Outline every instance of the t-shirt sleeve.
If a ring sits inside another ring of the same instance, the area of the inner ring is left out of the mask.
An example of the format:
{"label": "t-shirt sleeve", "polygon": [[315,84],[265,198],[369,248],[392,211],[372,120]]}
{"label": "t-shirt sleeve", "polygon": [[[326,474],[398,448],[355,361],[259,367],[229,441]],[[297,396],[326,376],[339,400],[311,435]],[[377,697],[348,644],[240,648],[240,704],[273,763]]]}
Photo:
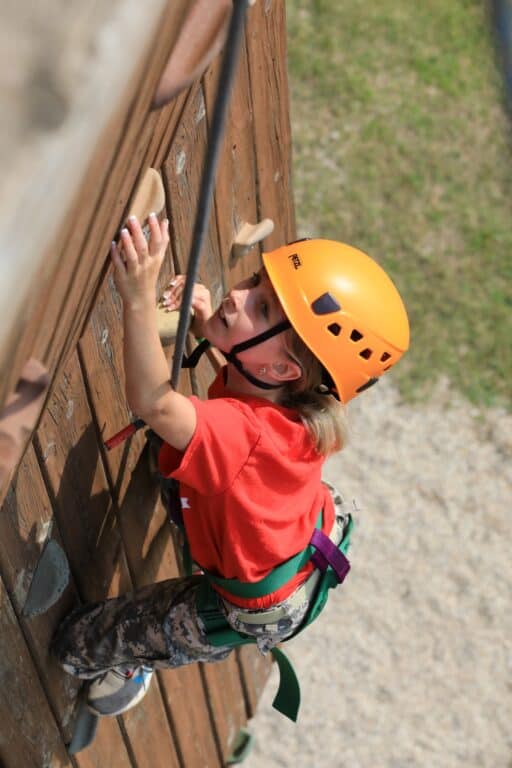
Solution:
{"label": "t-shirt sleeve", "polygon": [[[174,459],[173,466],[169,466],[171,476],[207,496],[221,493],[231,486],[236,477],[247,462],[252,452],[260,439],[261,432],[256,416],[248,406],[234,399],[222,398],[204,401],[192,396],[190,399],[196,409],[197,421],[195,432],[187,448],[181,455],[181,461]],[[160,469],[165,473],[165,451],[160,458]]]}

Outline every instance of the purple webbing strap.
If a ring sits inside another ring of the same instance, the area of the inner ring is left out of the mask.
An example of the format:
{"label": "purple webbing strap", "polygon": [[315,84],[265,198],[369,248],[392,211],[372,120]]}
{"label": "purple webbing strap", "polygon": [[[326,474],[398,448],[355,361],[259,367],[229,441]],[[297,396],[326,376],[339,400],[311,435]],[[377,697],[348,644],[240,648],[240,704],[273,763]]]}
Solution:
{"label": "purple webbing strap", "polygon": [[338,583],[342,583],[350,569],[350,564],[348,560],[345,556],[331,540],[331,539],[318,529],[314,529],[310,543],[316,550],[310,559],[320,571],[325,571],[330,564],[336,576]]}

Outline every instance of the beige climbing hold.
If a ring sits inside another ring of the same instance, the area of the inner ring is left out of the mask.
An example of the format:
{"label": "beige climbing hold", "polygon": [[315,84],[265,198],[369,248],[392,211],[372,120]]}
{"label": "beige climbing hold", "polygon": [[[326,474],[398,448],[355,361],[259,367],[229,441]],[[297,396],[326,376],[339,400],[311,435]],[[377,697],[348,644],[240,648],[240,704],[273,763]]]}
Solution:
{"label": "beige climbing hold", "polygon": [[272,233],[274,229],[274,224],[271,219],[267,218],[255,224],[245,222],[236,235],[232,245],[232,249],[231,254],[233,262],[240,258],[258,243],[262,241]]}
{"label": "beige climbing hold", "polygon": [[48,372],[44,365],[34,358],[30,358],[23,367],[14,392],[9,395],[4,406],[0,411],[0,482],[3,482],[20,461],[27,444],[37,424],[47,396],[50,380]]}
{"label": "beige climbing hold", "polygon": [[[160,303],[157,307],[157,323],[160,339],[163,346],[168,346],[175,343],[178,327],[180,314],[179,310],[168,311]],[[194,315],[193,311],[191,310],[189,327]]]}
{"label": "beige climbing hold", "polygon": [[148,168],[141,180],[135,192],[129,208],[128,216],[135,215],[138,219],[142,224],[152,212],[159,213],[162,211],[165,205],[165,192],[160,174],[155,168]]}
{"label": "beige climbing hold", "polygon": [[151,107],[159,108],[170,101],[181,91],[200,78],[208,66],[221,50],[226,40],[233,5],[231,0],[188,0],[187,6],[179,33],[156,90]]}
{"label": "beige climbing hold", "polygon": [[157,306],[157,322],[160,339],[163,346],[167,346],[174,343],[176,337],[179,321],[179,310],[168,311],[162,306]]}

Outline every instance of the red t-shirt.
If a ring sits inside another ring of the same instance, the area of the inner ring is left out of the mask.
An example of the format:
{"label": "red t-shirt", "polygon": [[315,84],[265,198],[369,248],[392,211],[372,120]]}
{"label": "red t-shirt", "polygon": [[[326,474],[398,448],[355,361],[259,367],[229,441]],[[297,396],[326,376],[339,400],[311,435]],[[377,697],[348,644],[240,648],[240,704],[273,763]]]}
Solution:
{"label": "red t-shirt", "polygon": [[[197,412],[197,425],[192,439],[183,453],[166,444],[161,447],[159,458],[160,473],[179,480],[183,518],[192,558],[205,569],[225,578],[236,578],[243,582],[258,582],[275,567],[304,549],[308,544],[320,511],[324,508],[323,529],[328,536],[334,521],[334,509],[329,491],[321,482],[321,471],[324,457],[318,454],[296,411],[276,405],[263,398],[236,395],[225,388],[222,370],[209,389],[209,400],[203,401],[194,396],[190,398]],[[285,599],[303,582],[313,568],[309,563],[297,576],[271,595],[255,599],[234,598],[217,588],[220,593],[239,606],[257,609],[266,608]]]}

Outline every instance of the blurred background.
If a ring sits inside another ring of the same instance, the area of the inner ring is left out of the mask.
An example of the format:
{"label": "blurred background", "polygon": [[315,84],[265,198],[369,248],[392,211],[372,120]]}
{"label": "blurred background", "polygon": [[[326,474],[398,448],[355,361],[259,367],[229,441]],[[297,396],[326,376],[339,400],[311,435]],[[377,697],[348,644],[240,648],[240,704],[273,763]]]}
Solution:
{"label": "blurred background", "polygon": [[257,739],[247,768],[280,766],[370,768],[512,768],[512,601],[511,527],[512,491],[512,329],[511,126],[506,87],[507,48],[501,47],[511,29],[511,4],[456,0],[341,2],[337,0],[287,0],[296,212],[299,236],[322,236],[346,241],[370,253],[390,272],[405,300],[411,320],[411,350],[389,378],[356,400],[349,412],[352,433],[349,448],[329,462],[326,474],[341,490],[356,517],[351,574],[317,623],[288,646],[302,682],[303,702],[299,723],[293,727],[271,709],[276,679],[270,681],[251,728]]}
{"label": "blurred background", "polygon": [[511,299],[512,267],[511,201],[512,197],[511,122],[504,108],[504,88],[494,46],[496,40],[489,5],[473,0],[429,0],[421,3],[381,0],[377,3],[288,0],[287,5],[294,150],[294,184],[299,231],[347,240],[374,255],[393,275],[405,297],[410,314],[413,344],[409,356],[397,370],[398,382],[409,397],[424,397],[439,374],[447,374],[454,386],[474,403],[511,405],[512,337]]}

